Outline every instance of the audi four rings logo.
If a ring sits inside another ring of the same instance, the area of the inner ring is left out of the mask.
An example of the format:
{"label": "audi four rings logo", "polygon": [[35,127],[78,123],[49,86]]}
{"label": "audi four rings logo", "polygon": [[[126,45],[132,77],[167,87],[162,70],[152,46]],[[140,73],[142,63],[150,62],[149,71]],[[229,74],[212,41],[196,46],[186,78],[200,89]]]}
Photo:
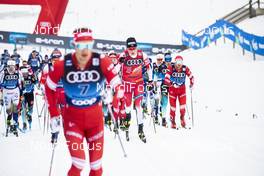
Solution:
{"label": "audi four rings logo", "polygon": [[100,75],[97,71],[93,70],[91,71],[84,71],[70,72],[68,73],[66,78],[69,83],[73,83],[90,82],[96,82],[100,79]]}
{"label": "audi four rings logo", "polygon": [[18,79],[18,76],[16,75],[6,75],[5,78],[7,80],[14,80]]}
{"label": "audi four rings logo", "polygon": [[174,77],[185,77],[185,73],[177,73],[175,72],[171,75]]}
{"label": "audi four rings logo", "polygon": [[141,59],[138,59],[134,60],[128,60],[126,61],[126,65],[131,66],[137,65],[141,65],[143,62],[143,60]]}
{"label": "audi four rings logo", "polygon": [[26,85],[30,85],[31,83],[31,81],[29,80],[25,80],[24,83]]}
{"label": "audi four rings logo", "polygon": [[90,99],[86,100],[88,99],[84,100],[77,100],[73,99],[72,102],[74,105],[81,106],[86,105],[90,105],[94,104],[97,100],[96,98],[91,98],[93,99]]}
{"label": "audi four rings logo", "polygon": [[167,69],[163,69],[162,72],[163,73],[165,74],[167,71]]}

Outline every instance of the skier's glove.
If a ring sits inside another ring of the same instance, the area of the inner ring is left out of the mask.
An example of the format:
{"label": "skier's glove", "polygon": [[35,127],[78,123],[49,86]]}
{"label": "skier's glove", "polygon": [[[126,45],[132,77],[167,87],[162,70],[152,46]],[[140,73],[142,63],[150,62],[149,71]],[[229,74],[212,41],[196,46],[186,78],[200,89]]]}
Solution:
{"label": "skier's glove", "polygon": [[175,83],[173,83],[173,87],[175,88],[179,88],[180,86]]}
{"label": "skier's glove", "polygon": [[190,84],[189,88],[192,92],[193,88],[193,84]]}
{"label": "skier's glove", "polygon": [[56,143],[57,141],[60,128],[61,124],[60,116],[54,116],[56,117],[52,117],[50,121],[51,135],[52,133],[51,139],[51,143]]}
{"label": "skier's glove", "polygon": [[125,57],[120,57],[119,60],[120,63],[124,63],[125,61]]}
{"label": "skier's glove", "polygon": [[151,91],[155,88],[154,87],[153,81],[148,81],[147,86],[147,91]]}

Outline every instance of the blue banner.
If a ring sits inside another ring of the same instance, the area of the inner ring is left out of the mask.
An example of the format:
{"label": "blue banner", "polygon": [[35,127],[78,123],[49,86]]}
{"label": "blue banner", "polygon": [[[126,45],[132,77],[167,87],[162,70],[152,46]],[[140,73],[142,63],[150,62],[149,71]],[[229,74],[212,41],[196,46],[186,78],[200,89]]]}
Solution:
{"label": "blue banner", "polygon": [[203,48],[207,46],[212,42],[214,42],[223,36],[238,44],[244,49],[250,52],[253,52],[260,55],[264,55],[264,36],[257,36],[246,32],[239,28],[235,25],[226,21],[222,20],[218,20],[218,21],[202,31],[200,35],[197,36],[186,33],[188,32],[182,31],[182,44],[188,47],[195,49],[199,49]]}

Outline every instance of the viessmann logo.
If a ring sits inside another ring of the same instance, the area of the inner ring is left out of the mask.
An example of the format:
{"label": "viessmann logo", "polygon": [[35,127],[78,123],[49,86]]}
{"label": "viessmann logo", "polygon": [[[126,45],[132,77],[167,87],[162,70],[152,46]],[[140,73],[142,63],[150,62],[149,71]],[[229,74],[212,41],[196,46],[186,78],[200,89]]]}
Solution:
{"label": "viessmann logo", "polygon": [[53,39],[45,38],[37,37],[35,40],[36,43],[41,44],[45,44],[50,45],[48,44],[57,45],[64,45],[64,41],[62,40]]}

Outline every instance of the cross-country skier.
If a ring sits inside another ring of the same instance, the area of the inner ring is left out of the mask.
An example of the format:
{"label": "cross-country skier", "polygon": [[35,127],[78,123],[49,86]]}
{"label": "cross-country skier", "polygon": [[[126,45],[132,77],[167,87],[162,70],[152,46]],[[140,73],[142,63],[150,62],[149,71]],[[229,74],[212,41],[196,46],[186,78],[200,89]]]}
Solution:
{"label": "cross-country skier", "polygon": [[7,61],[10,57],[10,55],[7,49],[4,49],[4,51],[1,55],[1,66],[0,71],[4,69],[5,66],[6,68],[7,62]]}
{"label": "cross-country skier", "polygon": [[30,66],[32,70],[35,75],[35,76],[38,80],[38,73],[40,73],[42,60],[42,56],[35,50],[33,50],[30,54],[28,59],[28,63]]}
{"label": "cross-country skier", "polygon": [[36,83],[36,79],[33,73],[31,72],[29,67],[21,67],[20,70],[23,76],[22,89],[22,99],[21,106],[22,104],[22,109],[21,113],[23,121],[23,130],[27,130],[27,123],[28,121],[29,129],[31,129],[32,119],[33,108],[34,102],[34,84]]}
{"label": "cross-country skier", "polygon": [[126,115],[125,121],[127,140],[129,140],[128,134],[128,130],[130,125],[131,117],[131,111],[133,107],[132,103],[134,98],[134,101],[136,110],[136,114],[138,126],[138,134],[140,139],[144,142],[146,142],[146,138],[143,129],[143,112],[141,104],[144,93],[143,71],[143,67],[147,67],[147,72],[149,76],[148,84],[150,88],[153,87],[152,76],[152,72],[148,56],[141,50],[138,49],[136,39],[133,37],[129,37],[126,42],[127,48],[124,52],[120,54],[120,59],[119,59],[122,64],[122,69],[121,71],[123,84],[125,88],[125,93]]}
{"label": "cross-country skier", "polygon": [[176,125],[175,119],[176,103],[177,98],[179,99],[180,111],[180,115],[181,125],[184,129],[186,125],[185,118],[186,98],[186,88],[185,84],[186,76],[188,76],[190,80],[190,88],[192,88],[194,83],[194,78],[189,68],[185,65],[183,65],[183,57],[181,56],[176,56],[175,58],[175,62],[170,68],[169,66],[169,70],[166,74],[165,79],[165,83],[170,86],[169,89],[170,112],[171,127],[175,129],[177,128]]}
{"label": "cross-country skier", "polygon": [[[148,115],[148,105],[149,99],[154,98],[154,95],[152,90],[151,92],[147,89],[149,88],[148,85],[149,77],[147,76],[149,76],[147,71],[148,69],[148,67],[144,66],[143,66],[142,70],[143,69],[142,73],[143,73],[144,89],[145,90],[144,93],[142,101],[142,105],[144,118],[146,118],[146,115]],[[149,64],[151,69],[153,69],[152,64],[152,60],[153,59],[149,58],[150,64]]]}
{"label": "cross-country skier", "polygon": [[79,176],[86,164],[85,157],[85,152],[83,149],[83,140],[86,139],[89,148],[90,166],[90,172],[89,176],[102,176],[102,159],[104,139],[104,129],[101,94],[105,78],[110,85],[115,89],[114,101],[118,101],[118,99],[123,97],[124,91],[120,88],[121,81],[119,76],[113,72],[113,68],[112,61],[105,55],[101,55],[92,51],[93,43],[92,30],[85,28],[79,28],[74,31],[74,40],[75,52],[68,54],[54,64],[54,70],[50,72],[47,78],[45,89],[51,117],[51,123],[52,141],[56,143],[60,127],[60,115],[56,105],[58,100],[55,97],[58,80],[62,79],[64,90],[65,88],[66,105],[65,112],[63,116],[64,129],[64,133],[72,160],[72,166],[68,172],[68,176]]}
{"label": "cross-country skier", "polygon": [[[23,79],[21,73],[17,70],[16,69],[16,62],[13,60],[9,59],[7,62],[7,66],[0,74],[0,83],[3,96],[3,99],[7,114],[8,115],[7,120],[7,129],[6,134],[7,136],[9,131],[14,133],[17,137],[18,135],[17,129],[18,127],[18,109],[20,94],[22,84],[21,84]],[[12,120],[13,118],[13,122],[12,124]]]}
{"label": "cross-country skier", "polygon": [[168,101],[168,86],[165,84],[164,83],[165,75],[167,72],[170,65],[171,59],[171,54],[169,53],[165,53],[164,55],[162,54],[158,54],[156,57],[156,63],[154,63],[153,67],[154,81],[155,89],[157,94],[155,97],[155,106],[156,122],[158,118],[158,111],[160,111],[160,115],[162,119],[162,126],[167,126],[166,117]]}
{"label": "cross-country skier", "polygon": [[16,67],[19,68],[20,63],[20,59],[22,57],[17,53],[17,49],[14,49],[13,52],[12,56],[11,54],[11,59],[12,59],[16,61]]}

